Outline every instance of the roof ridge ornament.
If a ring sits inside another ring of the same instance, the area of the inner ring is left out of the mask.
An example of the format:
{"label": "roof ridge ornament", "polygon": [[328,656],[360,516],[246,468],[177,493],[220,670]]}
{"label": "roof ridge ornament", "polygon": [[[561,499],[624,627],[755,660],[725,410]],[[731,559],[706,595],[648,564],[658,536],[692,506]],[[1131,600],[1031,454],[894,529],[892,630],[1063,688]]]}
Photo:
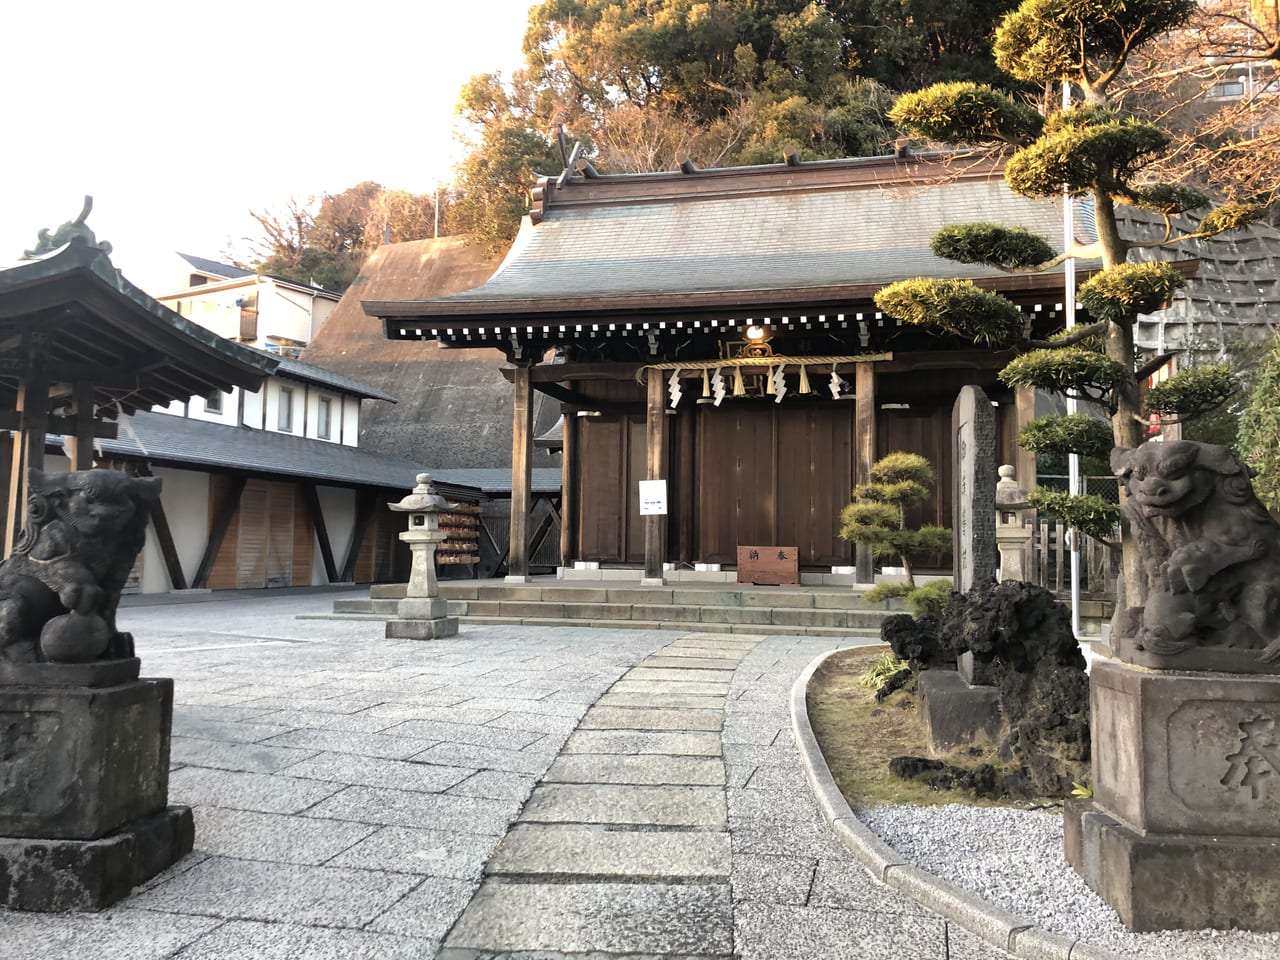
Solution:
{"label": "roof ridge ornament", "polygon": [[112,252],[112,245],[105,241],[98,241],[92,229],[88,227],[85,222],[93,207],[93,198],[89,195],[85,195],[81,212],[75,220],[65,222],[54,230],[42,227],[38,232],[38,241],[35,247],[25,251],[22,259],[31,260],[44,258],[70,244],[80,245],[99,250],[108,255]]}

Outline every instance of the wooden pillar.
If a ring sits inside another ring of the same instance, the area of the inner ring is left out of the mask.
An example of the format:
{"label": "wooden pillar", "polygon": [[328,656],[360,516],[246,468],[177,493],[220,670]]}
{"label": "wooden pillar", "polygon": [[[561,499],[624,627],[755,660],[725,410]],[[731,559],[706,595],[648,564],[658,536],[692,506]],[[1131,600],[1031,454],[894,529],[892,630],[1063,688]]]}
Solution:
{"label": "wooden pillar", "polygon": [[[665,411],[665,382],[662,370],[650,369],[647,375],[646,432],[646,480],[666,479],[666,461],[667,419]],[[644,516],[645,565],[644,580],[662,582],[667,520],[667,514]]]}
{"label": "wooden pillar", "polygon": [[25,521],[26,499],[26,478],[31,469],[42,470],[44,466],[45,440],[49,417],[48,391],[49,387],[45,366],[45,359],[48,343],[47,335],[30,332],[24,339],[26,373],[18,388],[18,404],[20,415],[20,424],[17,447],[14,453],[10,482],[5,545],[6,555],[11,554],[17,535]]}
{"label": "wooden pillar", "polygon": [[5,521],[5,557],[11,555],[25,515],[25,491],[23,463],[23,445],[20,433],[9,440],[9,477],[7,493]]}
{"label": "wooden pillar", "polygon": [[675,418],[676,442],[678,449],[678,458],[675,467],[675,485],[669,496],[676,513],[677,527],[677,547],[674,559],[684,563],[692,563],[696,560],[695,507],[697,501],[695,481],[695,433],[697,421],[697,408],[685,411]]}
{"label": "wooden pillar", "polygon": [[84,381],[77,381],[73,386],[72,400],[75,426],[70,453],[70,469],[74,471],[92,469],[94,465],[94,384]]}
{"label": "wooden pillar", "polygon": [[[870,469],[876,458],[877,441],[876,421],[877,411],[874,364],[869,361],[855,364],[855,451],[854,474],[855,484],[870,483]],[[858,543],[855,555],[857,583],[874,583],[874,561],[870,546]]]}
{"label": "wooden pillar", "polygon": [[530,372],[532,364],[518,361],[514,368],[513,384],[512,490],[510,512],[510,544],[508,554],[508,582],[523,583],[529,580],[529,523],[532,506],[531,481],[532,442],[533,438]]}
{"label": "wooden pillar", "polygon": [[577,558],[577,538],[578,509],[576,484],[578,471],[576,466],[578,429],[578,418],[575,410],[565,409],[563,413],[562,440],[562,466],[560,551],[562,567],[571,567]]}
{"label": "wooden pillar", "polygon": [[[1015,446],[1014,462],[1016,483],[1025,490],[1032,490],[1036,486],[1037,480],[1036,457],[1034,452]],[[1015,388],[1014,393],[1016,436],[1026,424],[1035,418],[1035,387],[1022,386]]]}

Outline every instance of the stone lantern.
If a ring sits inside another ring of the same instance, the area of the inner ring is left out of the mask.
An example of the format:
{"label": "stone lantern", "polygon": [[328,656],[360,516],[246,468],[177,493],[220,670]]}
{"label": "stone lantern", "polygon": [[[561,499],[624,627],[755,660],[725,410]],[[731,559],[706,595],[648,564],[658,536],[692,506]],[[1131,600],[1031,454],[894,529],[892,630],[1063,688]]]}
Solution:
{"label": "stone lantern", "polygon": [[998,579],[1002,581],[1022,581],[1027,579],[1026,560],[1027,548],[1033,536],[1033,529],[1025,523],[1026,518],[1033,513],[1027,498],[1027,492],[1019,487],[1014,478],[1014,466],[1003,465],[998,468],[999,480],[996,487],[996,537],[1000,560]]}
{"label": "stone lantern", "polygon": [[387,504],[392,511],[408,514],[408,529],[399,534],[399,538],[410,546],[411,554],[411,568],[405,596],[398,605],[396,618],[386,621],[387,638],[430,639],[455,635],[458,631],[458,618],[447,616],[447,600],[439,595],[435,566],[435,550],[448,537],[439,530],[439,514],[449,508],[448,502],[434,491],[429,473],[417,474],[417,484],[410,493],[397,503]]}

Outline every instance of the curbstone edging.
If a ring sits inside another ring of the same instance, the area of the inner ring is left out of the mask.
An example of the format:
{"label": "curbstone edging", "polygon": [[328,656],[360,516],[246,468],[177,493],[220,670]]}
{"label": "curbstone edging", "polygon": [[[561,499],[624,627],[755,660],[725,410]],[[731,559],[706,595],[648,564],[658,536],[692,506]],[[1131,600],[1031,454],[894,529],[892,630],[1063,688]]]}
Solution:
{"label": "curbstone edging", "polygon": [[874,877],[961,926],[990,943],[1023,960],[1123,960],[1118,954],[1048,931],[909,863],[861,822],[841,794],[820,751],[807,713],[807,690],[810,680],[826,659],[840,650],[832,650],[814,659],[797,678],[790,692],[791,729],[811,788],[822,814],[842,844]]}

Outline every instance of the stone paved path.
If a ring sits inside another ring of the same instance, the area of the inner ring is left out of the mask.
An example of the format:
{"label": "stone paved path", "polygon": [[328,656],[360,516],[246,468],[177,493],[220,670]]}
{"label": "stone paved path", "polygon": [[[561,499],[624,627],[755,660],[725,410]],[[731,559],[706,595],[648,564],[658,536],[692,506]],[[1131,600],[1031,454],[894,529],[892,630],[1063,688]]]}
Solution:
{"label": "stone paved path", "polygon": [[[176,678],[171,799],[195,807],[198,851],[123,904],[98,915],[45,916],[0,912],[0,957],[9,960],[192,958],[418,958],[604,956],[776,960],[945,957],[943,920],[872,881],[832,838],[809,794],[789,730],[787,695],[796,674],[836,641],[783,637],[750,638],[646,631],[485,626],[465,628],[458,638],[428,643],[382,640],[380,624],[294,619],[329,607],[331,596],[313,595],[126,609],[121,620],[137,635],[146,673]],[[1005,955],[952,926],[948,955],[958,960]]]}

